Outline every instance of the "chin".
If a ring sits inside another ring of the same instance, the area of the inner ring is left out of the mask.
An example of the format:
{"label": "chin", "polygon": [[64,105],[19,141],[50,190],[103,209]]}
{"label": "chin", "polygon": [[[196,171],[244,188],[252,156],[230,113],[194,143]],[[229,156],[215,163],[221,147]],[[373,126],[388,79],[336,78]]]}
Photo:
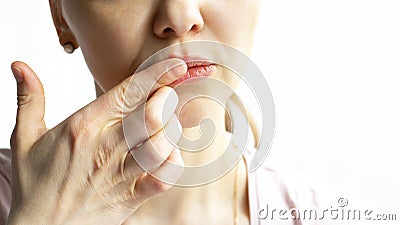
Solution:
{"label": "chin", "polygon": [[221,117],[225,116],[225,108],[215,101],[209,98],[203,97],[198,97],[186,103],[177,114],[180,122],[183,128],[189,128],[196,127],[200,125],[201,121],[207,118],[213,120],[215,124]]}

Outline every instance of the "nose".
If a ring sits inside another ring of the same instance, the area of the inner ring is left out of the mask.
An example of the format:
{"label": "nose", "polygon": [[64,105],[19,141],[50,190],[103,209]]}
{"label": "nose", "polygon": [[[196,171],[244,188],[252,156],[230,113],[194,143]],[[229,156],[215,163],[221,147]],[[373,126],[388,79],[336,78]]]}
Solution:
{"label": "nose", "polygon": [[180,37],[188,35],[195,35],[203,29],[204,24],[204,20],[201,14],[199,2],[195,0],[161,0],[159,7],[156,14],[153,26],[153,30],[154,34],[160,38]]}

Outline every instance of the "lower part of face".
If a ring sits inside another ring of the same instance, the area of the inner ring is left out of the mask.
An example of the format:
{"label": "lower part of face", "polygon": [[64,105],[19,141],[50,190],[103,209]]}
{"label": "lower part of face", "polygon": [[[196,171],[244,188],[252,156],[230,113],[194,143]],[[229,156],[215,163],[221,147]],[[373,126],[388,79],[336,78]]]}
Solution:
{"label": "lower part of face", "polygon": [[[260,0],[133,0],[119,0],[115,1],[101,0],[61,0],[63,16],[81,48],[88,66],[99,86],[105,91],[110,89],[132,74],[144,60],[157,51],[171,45],[189,41],[204,40],[220,42],[234,47],[247,54],[251,51],[260,5]],[[193,118],[193,109],[198,115],[209,114],[213,107],[209,100],[199,100],[187,105],[182,115],[187,115]],[[212,76],[234,87],[239,80],[232,72],[217,65],[216,72]],[[190,120],[186,119],[188,124],[198,123]],[[176,54],[188,54],[182,52]],[[179,119],[185,120],[184,116]]]}

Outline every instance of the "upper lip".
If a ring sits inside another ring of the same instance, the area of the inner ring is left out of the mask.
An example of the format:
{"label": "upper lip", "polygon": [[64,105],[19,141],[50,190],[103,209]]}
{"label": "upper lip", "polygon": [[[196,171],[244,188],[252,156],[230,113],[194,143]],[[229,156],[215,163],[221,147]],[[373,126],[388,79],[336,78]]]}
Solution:
{"label": "upper lip", "polygon": [[172,56],[169,58],[178,58],[182,60],[186,63],[188,68],[190,68],[202,66],[207,66],[215,64],[209,61],[211,60],[209,60],[201,57],[195,56]]}

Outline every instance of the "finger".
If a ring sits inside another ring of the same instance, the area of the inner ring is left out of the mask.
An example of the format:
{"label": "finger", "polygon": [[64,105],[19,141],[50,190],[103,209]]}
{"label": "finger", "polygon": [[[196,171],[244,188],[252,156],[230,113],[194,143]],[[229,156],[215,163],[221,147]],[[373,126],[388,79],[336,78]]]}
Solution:
{"label": "finger", "polygon": [[184,162],[182,158],[182,156],[179,149],[175,148],[174,149],[166,161],[156,170],[150,173],[151,177],[161,180],[165,183],[173,185],[177,182],[183,173],[184,169]]}
{"label": "finger", "polygon": [[150,172],[155,170],[167,159],[174,147],[169,141],[162,131],[160,131],[145,142],[136,149],[130,151],[133,158],[143,171]]}
{"label": "finger", "polygon": [[[146,167],[150,170],[153,166],[148,166],[150,161],[157,161],[153,167],[158,167],[165,159],[169,153],[170,149],[163,155],[163,151],[157,151],[163,147],[171,146],[177,143],[181,135],[181,126],[177,116],[173,113],[178,101],[176,94],[172,88],[168,87],[162,87],[150,98],[145,107],[142,107],[140,111],[136,111],[132,114],[130,119],[125,124],[126,118],[123,125],[115,126],[108,128],[104,131],[100,140],[104,140],[106,147],[101,147],[96,156],[98,167],[110,164],[103,160],[106,159],[105,155],[111,155],[113,168],[113,172],[105,176],[111,177],[114,182],[120,182],[143,173],[145,170],[133,158],[129,150],[134,148],[131,146],[136,146],[135,151],[139,151],[136,156],[146,158]],[[112,149],[112,151],[103,152],[102,149]],[[152,125],[156,119],[159,126]],[[171,100],[164,99],[172,98],[172,103],[168,104]],[[130,148],[127,147],[127,142],[130,142]],[[99,177],[101,181],[106,177]],[[161,113],[162,109],[168,112]],[[142,143],[140,147],[136,143]],[[169,118],[168,122],[163,122]],[[163,143],[158,145],[159,141]],[[124,125],[124,133],[122,130]],[[168,106],[163,106],[164,103]],[[146,116],[146,119],[142,119]]]}
{"label": "finger", "polygon": [[[174,90],[170,87],[164,86],[154,93],[154,95],[146,102],[144,106],[140,107],[136,110],[124,118],[121,126],[123,126],[123,134],[126,141],[128,145],[129,149],[131,149],[145,141],[163,128],[174,113],[175,109],[178,104],[178,97]],[[120,133],[122,129],[120,126],[116,126],[110,131]]]}
{"label": "finger", "polygon": [[[138,201],[144,201],[150,198],[162,193],[171,188],[174,183],[179,180],[183,172],[183,167],[184,163],[181,155],[178,149],[174,149],[166,161],[155,171],[150,174],[148,174],[137,179],[135,186],[135,195]],[[177,165],[179,166],[172,166]]]}
{"label": "finger", "polygon": [[177,58],[171,58],[157,63],[142,71],[126,79],[120,84],[115,87],[101,96],[97,100],[93,102],[95,108],[102,109],[102,113],[96,116],[107,125],[111,126],[121,121],[121,115],[124,116],[135,110],[146,101],[148,97],[152,95],[156,90],[173,82],[186,73],[187,69],[186,63],[182,60]]}
{"label": "finger", "polygon": [[[114,187],[109,196],[110,202],[115,201],[119,202],[120,201],[126,202],[130,206],[135,208],[150,198],[164,192],[172,187],[173,181],[169,184],[162,181],[155,177],[165,174],[169,174],[169,180],[175,181],[179,179],[182,174],[183,170],[183,161],[179,150],[174,149],[169,156],[165,162],[152,175],[144,173],[138,175],[129,179],[123,181]],[[171,168],[170,164],[178,165],[180,169]]]}
{"label": "finger", "polygon": [[163,164],[167,157],[174,148],[179,139],[181,135],[180,128],[180,124],[178,119],[174,114],[168,122],[162,131],[160,131],[149,139],[142,145],[135,149],[127,153],[124,164],[124,167],[122,171],[122,179],[129,179],[138,175],[146,171],[151,171],[156,169]]}
{"label": "finger", "polygon": [[46,128],[44,120],[45,108],[45,99],[43,87],[40,80],[31,68],[23,62],[14,62],[11,66],[12,71],[17,82],[17,93],[18,105],[16,122],[11,141],[11,146],[18,146],[18,149],[24,149],[26,150],[30,149],[34,142],[45,132]]}

